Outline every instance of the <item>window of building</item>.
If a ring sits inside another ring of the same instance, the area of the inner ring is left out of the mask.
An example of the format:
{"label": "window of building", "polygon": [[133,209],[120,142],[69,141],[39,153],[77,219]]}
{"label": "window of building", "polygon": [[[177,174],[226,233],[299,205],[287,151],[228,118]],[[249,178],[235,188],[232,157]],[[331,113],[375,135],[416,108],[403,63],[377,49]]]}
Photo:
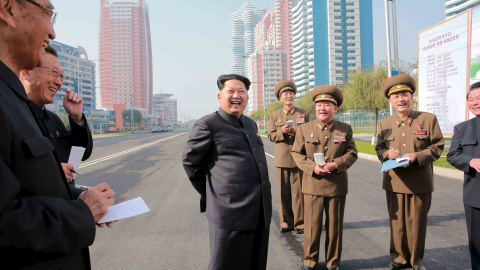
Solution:
{"label": "window of building", "polygon": [[348,50],[348,53],[355,53],[357,51],[355,50]]}

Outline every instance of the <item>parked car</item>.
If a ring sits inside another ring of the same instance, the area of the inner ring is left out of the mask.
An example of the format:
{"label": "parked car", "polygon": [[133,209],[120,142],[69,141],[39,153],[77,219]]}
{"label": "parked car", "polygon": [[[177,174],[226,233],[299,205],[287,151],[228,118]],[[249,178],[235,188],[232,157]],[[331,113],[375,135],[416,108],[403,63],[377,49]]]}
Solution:
{"label": "parked car", "polygon": [[157,126],[156,126],[152,128],[151,133],[158,133],[162,132],[161,128]]}

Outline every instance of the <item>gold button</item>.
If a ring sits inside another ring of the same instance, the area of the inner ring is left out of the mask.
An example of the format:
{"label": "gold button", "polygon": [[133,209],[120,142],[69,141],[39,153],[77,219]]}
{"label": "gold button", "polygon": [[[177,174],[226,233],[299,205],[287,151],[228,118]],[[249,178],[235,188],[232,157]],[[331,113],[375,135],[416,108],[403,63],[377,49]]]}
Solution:
{"label": "gold button", "polygon": [[328,136],[323,137],[326,139],[328,139]]}
{"label": "gold button", "polygon": [[325,160],[328,160],[328,157],[325,157]]}
{"label": "gold button", "polygon": [[403,126],[405,126],[405,123],[400,124]]}
{"label": "gold button", "polygon": [[406,147],[406,144],[403,144],[403,147]]}
{"label": "gold button", "polygon": [[327,148],[329,147],[325,146],[325,150],[329,149]]}
{"label": "gold button", "polygon": [[405,133],[402,133],[402,136],[405,136]]}
{"label": "gold button", "polygon": [[324,130],[327,130],[327,127],[325,127]]}

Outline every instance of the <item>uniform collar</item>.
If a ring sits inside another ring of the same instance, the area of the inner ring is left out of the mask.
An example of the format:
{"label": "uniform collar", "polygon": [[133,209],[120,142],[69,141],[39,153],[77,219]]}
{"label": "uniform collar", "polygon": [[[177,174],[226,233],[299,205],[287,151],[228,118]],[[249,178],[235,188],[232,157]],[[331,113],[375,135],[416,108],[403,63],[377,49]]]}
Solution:
{"label": "uniform collar", "polygon": [[283,112],[287,115],[293,115],[295,111],[295,107],[294,106],[290,109],[289,110],[284,107]]}
{"label": "uniform collar", "polygon": [[219,115],[229,123],[237,128],[239,128],[242,126],[242,122],[240,118],[244,117],[243,116],[243,114],[238,118],[231,115],[227,113],[221,108],[219,108],[218,113]]}
{"label": "uniform collar", "polygon": [[334,124],[334,120],[332,119],[330,122],[326,123],[326,124],[319,121],[317,121],[317,125],[322,131],[326,129],[329,131],[333,128]]}
{"label": "uniform collar", "polygon": [[7,66],[1,61],[0,62],[0,80],[2,80],[18,95],[25,100],[29,100],[24,87],[16,74]]}
{"label": "uniform collar", "polygon": [[413,121],[414,110],[412,109],[409,113],[407,117],[403,120],[398,116],[398,113],[396,116],[396,121],[397,129],[401,124],[402,122],[406,123],[406,125],[410,127]]}

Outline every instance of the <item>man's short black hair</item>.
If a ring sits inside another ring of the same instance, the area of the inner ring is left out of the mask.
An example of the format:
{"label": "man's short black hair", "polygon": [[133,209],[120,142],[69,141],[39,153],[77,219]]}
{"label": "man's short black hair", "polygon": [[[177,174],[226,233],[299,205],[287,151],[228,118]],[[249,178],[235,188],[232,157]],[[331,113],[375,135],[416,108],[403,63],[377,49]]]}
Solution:
{"label": "man's short black hair", "polygon": [[473,83],[470,87],[468,92],[466,96],[467,101],[468,100],[470,92],[473,90],[478,89],[480,89],[480,80],[479,82]]}
{"label": "man's short black hair", "polygon": [[217,82],[218,89],[221,90],[224,88],[224,85],[226,81],[231,80],[233,79],[238,80],[244,83],[247,90],[249,90],[251,83],[249,79],[243,76],[236,74],[228,74],[226,75],[222,75],[218,77]]}
{"label": "man's short black hair", "polygon": [[46,49],[45,48],[45,52],[51,54],[57,58],[58,58],[58,54],[56,50],[56,49],[49,45],[48,45]]}

